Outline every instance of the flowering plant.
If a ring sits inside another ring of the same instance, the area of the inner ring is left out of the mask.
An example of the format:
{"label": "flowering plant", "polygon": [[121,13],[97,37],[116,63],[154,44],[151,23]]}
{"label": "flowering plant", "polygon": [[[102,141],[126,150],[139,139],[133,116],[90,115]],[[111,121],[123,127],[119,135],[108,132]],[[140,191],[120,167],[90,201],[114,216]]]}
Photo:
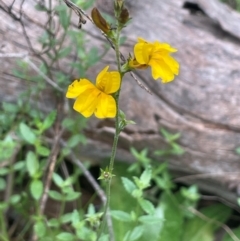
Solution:
{"label": "flowering plant", "polygon": [[97,240],[99,240],[102,232],[103,232],[104,222],[107,219],[109,207],[111,181],[114,175],[113,172],[114,164],[119,136],[122,130],[129,124],[135,124],[132,120],[126,120],[125,114],[120,110],[118,105],[122,81],[125,73],[137,69],[145,69],[150,66],[152,70],[152,76],[155,80],[161,77],[163,84],[172,81],[179,72],[179,64],[171,55],[171,53],[178,51],[166,43],[161,43],[157,41],[151,43],[140,37],[134,47],[134,56],[126,60],[119,50],[120,35],[121,31],[126,25],[129,19],[129,15],[128,11],[124,6],[124,0],[114,0],[114,6],[116,21],[116,27],[112,28],[110,24],[107,22],[96,8],[93,9],[91,14],[93,23],[101,30],[103,35],[107,38],[116,53],[117,71],[109,71],[108,73],[109,66],[106,66],[97,76],[95,85],[85,78],[79,80],[75,80],[68,88],[66,96],[68,98],[76,98],[73,108],[85,117],[89,117],[94,113],[97,118],[115,118],[115,133],[113,143],[112,152],[109,163],[105,170],[101,170],[101,176],[98,178],[107,181],[107,197],[103,214],[103,223],[102,221],[97,236]]}

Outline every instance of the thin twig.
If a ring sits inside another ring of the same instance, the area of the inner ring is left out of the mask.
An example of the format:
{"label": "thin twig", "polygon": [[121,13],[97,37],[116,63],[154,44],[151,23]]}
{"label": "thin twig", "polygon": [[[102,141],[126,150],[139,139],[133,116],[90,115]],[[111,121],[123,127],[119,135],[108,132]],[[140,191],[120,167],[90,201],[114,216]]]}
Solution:
{"label": "thin twig", "polygon": [[[44,187],[43,194],[41,198],[39,206],[40,206],[39,211],[39,215],[43,215],[48,197],[48,192],[50,188],[52,177],[55,167],[57,160],[57,156],[59,152],[60,149],[59,144],[59,139],[61,138],[64,129],[60,129],[62,130],[56,135],[49,160],[50,163],[47,175],[46,181]],[[37,241],[38,239],[38,237],[35,232],[32,235],[31,241]]]}
{"label": "thin twig", "polygon": [[202,195],[199,197],[203,200],[206,200],[217,201],[222,203],[225,204],[225,205],[230,207],[239,213],[240,213],[240,210],[239,205],[233,203],[221,197],[216,196]]}
{"label": "thin twig", "polygon": [[49,84],[56,89],[62,92],[64,92],[64,90],[60,87],[52,80],[41,71],[29,58],[27,55],[24,59],[24,61],[26,61],[32,68],[33,69]]}
{"label": "thin twig", "polygon": [[64,92],[64,90],[60,87],[52,80],[39,69],[29,58],[29,54],[27,53],[8,53],[6,54],[0,54],[0,58],[23,58],[25,62],[27,62],[32,68],[33,69],[49,84],[56,89],[62,92]]}
{"label": "thin twig", "polygon": [[50,188],[52,177],[56,163],[57,159],[57,155],[58,155],[60,149],[59,146],[60,139],[63,133],[64,133],[64,129],[61,129],[59,133],[56,136],[54,140],[54,141],[51,153],[49,160],[50,165],[49,166],[48,172],[45,184],[44,190],[40,203],[40,213],[43,214],[45,208],[48,195],[48,192]]}
{"label": "thin twig", "polygon": [[0,53],[0,58],[23,58],[29,55],[27,52],[25,53],[6,53],[4,54]]}
{"label": "thin twig", "polygon": [[[71,160],[74,164],[78,166],[83,172],[84,175],[88,180],[93,187],[96,192],[100,198],[103,204],[105,204],[106,200],[106,196],[104,192],[97,182],[96,181],[88,170],[84,165],[76,156],[72,151],[70,154]],[[61,138],[60,142],[63,147],[67,147],[67,143],[62,139]]]}
{"label": "thin twig", "polygon": [[195,174],[179,177],[172,180],[175,181],[182,181],[191,179],[195,179],[212,178],[218,176],[226,176],[228,174],[232,176],[233,175],[239,176],[240,172],[225,172],[217,173],[219,172],[213,173],[213,172],[211,173],[199,174]]}
{"label": "thin twig", "polygon": [[216,220],[210,218],[206,216],[202,213],[195,209],[191,207],[190,207],[186,209],[188,209],[188,210],[203,220],[204,220],[211,223],[215,224],[223,228],[229,235],[234,241],[240,241],[240,240],[227,225]]}
{"label": "thin twig", "polygon": [[140,87],[145,90],[150,94],[152,95],[152,92],[148,89],[150,88],[148,88],[141,83],[136,77],[132,71],[131,70],[130,74]]}

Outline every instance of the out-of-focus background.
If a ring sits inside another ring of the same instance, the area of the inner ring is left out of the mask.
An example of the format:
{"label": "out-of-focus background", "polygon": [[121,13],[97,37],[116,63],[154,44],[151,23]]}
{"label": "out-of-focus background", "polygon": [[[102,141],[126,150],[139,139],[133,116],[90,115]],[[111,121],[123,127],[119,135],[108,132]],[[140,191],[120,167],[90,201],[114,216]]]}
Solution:
{"label": "out-of-focus background", "polygon": [[[135,71],[138,80],[150,90],[151,94],[139,86],[129,73],[125,76],[119,105],[129,119],[135,121],[136,125],[128,125],[121,134],[117,154],[120,175],[126,176],[126,169],[138,160],[146,160],[139,154],[143,151],[157,166],[167,163],[167,173],[172,176],[171,180],[178,188],[196,184],[202,195],[203,206],[208,206],[207,202],[220,202],[235,210],[237,216],[229,221],[233,228],[237,227],[239,222],[239,210],[238,197],[240,193],[240,65],[240,0],[227,1],[209,0],[129,1],[125,2],[132,19],[123,32],[121,50],[126,58],[132,51],[138,36],[150,41],[168,42],[179,51],[174,55],[180,64],[180,73],[173,82],[166,84],[153,80],[149,71]],[[45,171],[50,169],[54,154],[59,158],[55,160],[54,167],[59,175],[66,177],[74,173],[77,164],[71,161],[70,152],[77,158],[88,161],[88,165],[93,177],[98,178],[100,168],[110,155],[114,129],[114,121],[110,119],[100,120],[93,118],[86,120],[71,110],[72,102],[68,105],[65,95],[68,85],[75,79],[86,77],[94,81],[97,74],[103,66],[110,65],[112,69],[116,69],[114,52],[100,32],[88,20],[81,29],[77,28],[78,20],[76,13],[68,9],[64,1],[10,0],[0,0],[0,98],[1,102],[0,123],[1,142],[0,147],[0,186],[2,195],[0,199],[5,202],[14,194],[20,193],[24,186],[29,181],[25,174],[29,173],[31,179],[39,179],[48,180]],[[97,7],[109,22],[113,22],[113,2],[100,0],[94,1],[80,1],[74,1],[89,14],[93,6]],[[16,219],[20,217],[17,211],[9,206],[6,211],[9,229],[13,230],[8,237],[14,237],[15,230],[13,224],[19,229]],[[83,203],[87,203],[94,192],[88,181],[81,178]],[[35,151],[33,158],[38,158],[41,171],[31,172],[26,156]],[[55,213],[54,205],[48,200],[48,213]],[[211,236],[217,240],[222,240],[222,229],[217,236]],[[187,237],[173,240],[201,240]],[[23,234],[22,239],[15,238],[10,240],[26,240]],[[224,240],[237,240],[226,236]],[[101,205],[96,197],[95,205]],[[208,237],[202,241],[215,240]],[[219,221],[226,222],[227,218]]]}

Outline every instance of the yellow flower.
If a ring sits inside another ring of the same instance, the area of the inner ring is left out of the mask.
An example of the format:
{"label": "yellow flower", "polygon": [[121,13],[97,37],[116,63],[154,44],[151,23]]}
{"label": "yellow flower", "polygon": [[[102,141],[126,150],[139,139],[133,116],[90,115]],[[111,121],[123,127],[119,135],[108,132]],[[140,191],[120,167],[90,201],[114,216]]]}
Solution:
{"label": "yellow flower", "polygon": [[163,43],[156,41],[154,43],[150,43],[142,38],[138,38],[138,43],[134,47],[134,53],[135,57],[129,61],[129,66],[132,68],[140,68],[138,69],[146,68],[151,65],[152,71],[152,76],[155,80],[161,78],[163,83],[169,82],[174,79],[174,75],[178,75],[179,71],[179,64],[174,58],[170,56],[171,53],[177,51],[176,49],[171,47],[169,44]]}
{"label": "yellow flower", "polygon": [[116,102],[111,94],[115,92],[119,89],[120,85],[120,75],[118,71],[107,72],[109,67],[110,66],[106,66],[98,75],[96,79],[96,86],[86,79],[80,79],[80,81],[76,80],[69,86],[66,95],[67,98],[76,98],[73,108],[77,111],[81,113],[85,117],[90,117],[94,113],[97,118],[112,118],[116,116]]}

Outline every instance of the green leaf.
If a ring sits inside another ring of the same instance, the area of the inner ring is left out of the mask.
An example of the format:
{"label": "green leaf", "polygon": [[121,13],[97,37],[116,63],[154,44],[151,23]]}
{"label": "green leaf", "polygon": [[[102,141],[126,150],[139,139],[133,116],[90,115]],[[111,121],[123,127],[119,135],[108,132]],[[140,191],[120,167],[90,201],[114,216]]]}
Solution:
{"label": "green leaf", "polygon": [[154,152],[154,155],[161,156],[168,156],[170,154],[170,150],[158,150]]}
{"label": "green leaf", "polygon": [[46,12],[47,10],[47,8],[42,4],[37,3],[35,6],[35,9],[39,11],[43,11]]}
{"label": "green leaf", "polygon": [[181,134],[179,133],[175,133],[177,134],[173,134],[169,137],[169,141],[172,142],[180,138]]}
{"label": "green leaf", "polygon": [[0,202],[0,211],[3,212],[4,212],[8,209],[9,205],[7,202]]}
{"label": "green leaf", "polygon": [[52,113],[51,111],[49,115],[48,113],[48,115],[44,120],[43,124],[41,128],[41,132],[42,132],[50,128],[53,124],[56,119],[57,113],[57,111],[53,110]]}
{"label": "green leaf", "polygon": [[43,191],[43,185],[42,181],[38,180],[33,180],[30,185],[30,191],[32,196],[35,200],[39,200],[41,198]]}
{"label": "green leaf", "polygon": [[54,182],[57,186],[61,188],[63,186],[64,182],[64,181],[60,175],[54,172],[52,177]]}
{"label": "green leaf", "polygon": [[137,189],[136,185],[129,179],[124,177],[121,177],[122,182],[125,189],[128,193],[132,194],[132,192],[136,189]]}
{"label": "green leaf", "polygon": [[36,136],[31,128],[24,123],[22,123],[24,122],[20,123],[20,132],[22,136],[25,141],[31,144],[34,144],[36,141]]}
{"label": "green leaf", "polygon": [[120,36],[119,44],[122,45],[126,42],[127,38],[126,36],[122,36],[121,38]]}
{"label": "green leaf", "polygon": [[69,15],[65,6],[63,5],[59,5],[55,7],[55,9],[58,13],[59,15],[59,19],[61,24],[66,31],[70,23],[70,20]]}
{"label": "green leaf", "polygon": [[89,52],[88,50],[88,58],[86,60],[86,65],[88,66],[92,66],[96,64],[98,61],[99,63],[100,57],[100,55],[98,53],[98,48],[94,47],[93,46],[90,50]]}
{"label": "green leaf", "polygon": [[36,153],[34,153],[31,151],[30,150],[27,154],[26,163],[27,169],[30,176],[32,177],[36,174],[39,169],[39,163],[35,154]]}
{"label": "green leaf", "polygon": [[150,183],[152,173],[152,171],[151,167],[149,167],[145,169],[143,173],[142,173],[140,177],[140,181],[145,189],[147,187],[151,184]]}
{"label": "green leaf", "polygon": [[62,122],[62,126],[67,129],[69,130],[73,130],[72,129],[75,125],[76,124],[74,120],[70,118],[65,118]]}
{"label": "green leaf", "polygon": [[[76,182],[76,175],[74,176],[70,176],[66,179],[65,179],[63,184],[61,185],[64,187],[69,186]],[[80,172],[82,171],[80,170],[79,170]]]}
{"label": "green leaf", "polygon": [[[160,208],[163,214],[163,218],[164,220],[162,228],[160,233],[160,237],[159,241],[164,241],[168,240],[175,241],[179,241],[183,230],[183,215],[179,205],[174,195],[169,192],[164,192],[161,197],[160,206]],[[202,239],[202,241],[208,241],[203,239]],[[186,232],[185,228],[183,232]],[[199,225],[198,228],[200,227]]]}
{"label": "green leaf", "polygon": [[15,163],[13,167],[14,171],[18,171],[23,169],[25,166],[25,162],[23,161],[17,161],[19,162]]}
{"label": "green leaf", "polygon": [[132,193],[131,195],[135,198],[137,199],[142,198],[143,194],[143,191],[140,189],[135,189]]}
{"label": "green leaf", "polygon": [[159,188],[165,190],[169,190],[173,188],[174,187],[174,183],[173,183],[170,175],[169,172],[164,172],[163,171],[162,176],[155,176],[153,179],[156,183]]}
{"label": "green leaf", "polygon": [[131,222],[132,220],[131,216],[130,214],[120,210],[112,210],[111,213],[111,215],[114,219],[119,220],[125,222]]}
{"label": "green leaf", "polygon": [[79,223],[80,219],[80,216],[77,210],[74,210],[71,217],[71,221],[74,226],[76,224]]}
{"label": "green leaf", "polygon": [[235,149],[236,153],[236,154],[240,155],[240,147],[239,147]]}
{"label": "green leaf", "polygon": [[130,148],[130,151],[131,153],[136,159],[137,160],[145,167],[146,167],[151,163],[151,159],[147,157],[148,153],[148,149],[146,148],[144,149],[140,152],[139,152],[135,149],[134,148]]}
{"label": "green leaf", "polygon": [[78,4],[82,9],[86,10],[93,6],[93,5],[95,1],[95,0],[81,1],[78,0],[78,2],[81,2]]}
{"label": "green leaf", "polygon": [[150,201],[143,199],[139,199],[138,201],[143,210],[148,214],[154,214],[155,209],[153,205]]}
{"label": "green leaf", "polygon": [[73,192],[69,192],[65,198],[65,201],[71,201],[75,200],[80,197],[81,192],[80,194],[80,192],[76,192],[72,191]]}
{"label": "green leaf", "polygon": [[193,185],[187,188],[185,187],[182,187],[180,190],[180,192],[183,197],[192,201],[195,202],[200,199],[200,194],[198,193],[198,189],[196,185]]}
{"label": "green leaf", "polygon": [[3,167],[0,169],[0,176],[5,176],[6,175],[10,172],[9,168]]}
{"label": "green leaf", "polygon": [[22,197],[18,194],[15,194],[11,196],[10,199],[10,203],[13,205],[15,205],[20,202],[21,198]]}
{"label": "green leaf", "polygon": [[79,143],[83,143],[84,144],[86,143],[86,139],[84,135],[78,134],[76,134],[72,136],[71,137],[67,142],[67,146],[70,148],[73,148],[77,146]]}
{"label": "green leaf", "polygon": [[[224,222],[228,219],[231,214],[231,209],[221,204],[214,204],[216,205],[209,206],[200,210],[202,216],[203,215],[207,217],[203,220],[202,218],[197,216],[194,218],[189,220],[183,228],[184,229],[182,241],[213,241],[214,239],[214,234],[215,230],[219,227],[219,224],[214,222],[214,220],[215,220],[219,222]],[[206,218],[209,218],[209,221],[206,220]]]}
{"label": "green leaf", "polygon": [[109,241],[109,235],[107,234],[102,234],[100,237],[99,241]]}
{"label": "green leaf", "polygon": [[19,110],[18,106],[14,104],[6,102],[3,102],[2,105],[2,107],[5,112],[12,113],[17,113]]}
{"label": "green leaf", "polygon": [[37,154],[38,154],[44,157],[48,157],[50,155],[50,151],[47,147],[41,146],[38,145],[36,148],[36,150]]}
{"label": "green leaf", "polygon": [[92,215],[96,213],[96,212],[95,208],[93,204],[90,204],[88,207],[87,214],[88,214]]}
{"label": "green leaf", "polygon": [[180,155],[184,154],[185,150],[184,152],[184,148],[183,150],[178,144],[174,143],[172,143],[171,146],[172,148],[171,153],[175,155]]}
{"label": "green leaf", "polygon": [[58,228],[60,225],[59,219],[53,218],[51,219],[49,219],[47,223],[49,227],[54,227]]}
{"label": "green leaf", "polygon": [[56,191],[50,190],[48,193],[48,194],[51,198],[55,200],[62,201],[64,200],[64,198],[62,194]]}
{"label": "green leaf", "polygon": [[71,241],[75,240],[75,235],[74,235],[70,233],[64,232],[61,233],[56,236],[58,240],[63,241]]}
{"label": "green leaf", "polygon": [[[139,222],[141,222],[143,227],[144,227],[144,231],[142,237],[141,236],[141,241],[150,241],[148,240],[160,241],[160,233],[162,229],[164,221],[162,208],[158,207],[155,210],[154,215],[148,215],[140,216],[138,219]],[[172,239],[168,239],[171,241],[172,241]]]}
{"label": "green leaf", "polygon": [[46,227],[44,222],[40,220],[39,220],[35,223],[34,228],[35,234],[40,238],[45,236],[46,232]]}
{"label": "green leaf", "polygon": [[[114,165],[114,174],[116,175],[113,179],[113,183],[114,187],[111,191],[111,196],[110,200],[111,204],[110,203],[111,210],[120,210],[124,212],[129,213],[133,222],[122,222],[118,220],[113,218],[113,222],[115,237],[117,237],[116,241],[122,241],[127,231],[133,229],[137,220],[139,214],[140,212],[142,216],[142,210],[138,206],[136,199],[132,197],[132,194],[127,192],[124,187],[122,183],[121,176],[125,176],[126,179],[131,178],[131,174],[126,171],[128,167],[128,163],[116,162]],[[134,188],[135,186],[133,182]],[[106,165],[108,164],[107,162]]]}
{"label": "green leaf", "polygon": [[1,191],[5,190],[6,186],[6,181],[2,178],[0,178],[0,191]]}
{"label": "green leaf", "polygon": [[17,145],[16,142],[15,143],[10,135],[7,135],[2,142],[1,140],[0,143],[0,161],[9,159],[14,153],[15,146]]}
{"label": "green leaf", "polygon": [[133,241],[137,240],[142,236],[144,228],[142,227],[144,226],[139,226],[135,227],[132,231],[129,232],[127,241]]}
{"label": "green leaf", "polygon": [[59,51],[57,55],[59,59],[60,58],[63,58],[67,56],[71,53],[72,48],[69,46],[65,48],[64,48]]}
{"label": "green leaf", "polygon": [[142,224],[155,225],[161,226],[159,225],[164,222],[163,218],[158,217],[151,215],[146,215],[142,216],[138,218],[139,222],[144,223]]}
{"label": "green leaf", "polygon": [[66,223],[70,223],[72,220],[72,213],[67,213],[65,214],[60,217],[60,221],[62,224]]}
{"label": "green leaf", "polygon": [[163,128],[161,128],[160,131],[161,133],[167,141],[171,138],[171,134],[166,130]]}

